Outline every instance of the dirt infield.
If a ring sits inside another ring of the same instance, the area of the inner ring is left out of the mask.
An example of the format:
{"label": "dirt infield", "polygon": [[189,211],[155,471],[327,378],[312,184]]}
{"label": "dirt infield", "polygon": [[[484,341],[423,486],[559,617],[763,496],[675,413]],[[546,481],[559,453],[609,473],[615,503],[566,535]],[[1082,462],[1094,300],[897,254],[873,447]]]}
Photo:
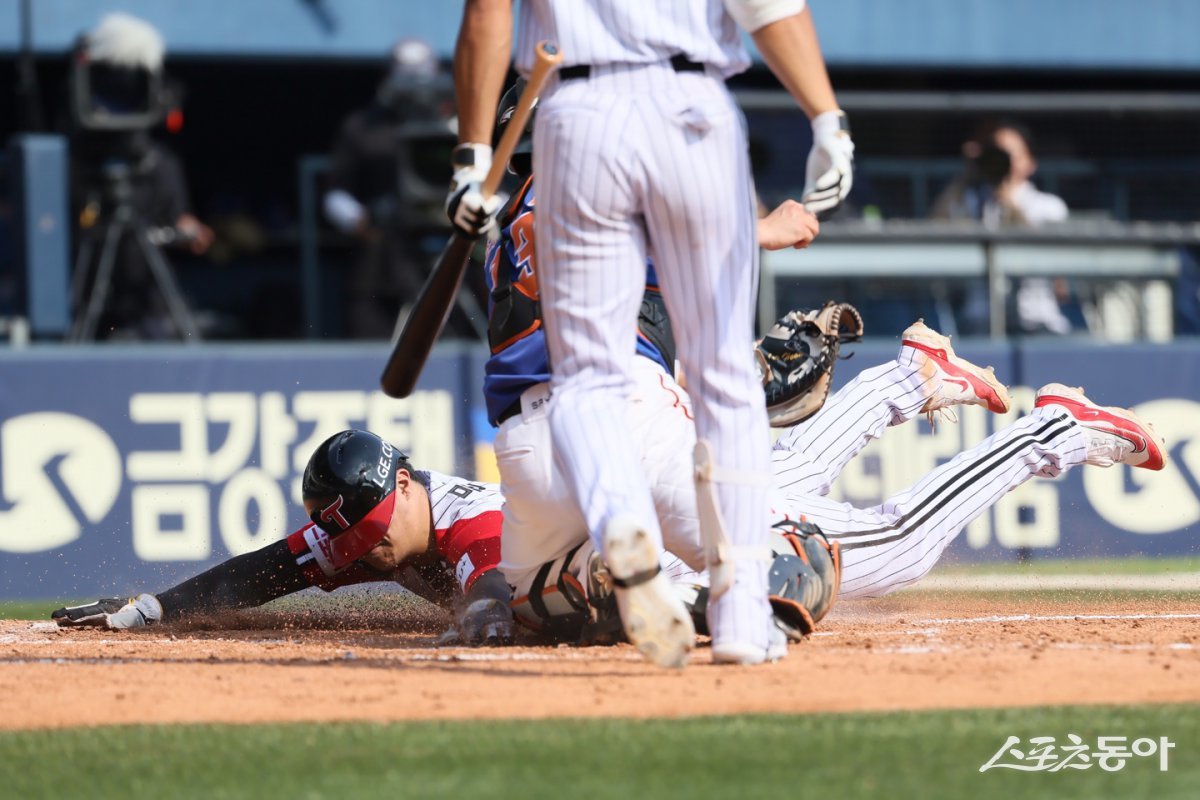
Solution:
{"label": "dirt infield", "polygon": [[336,629],[329,619],[263,613],[226,620],[222,629],[163,627],[128,633],[54,629],[48,622],[0,621],[0,729],[19,729],[144,722],[234,722],[627,716],[646,717],[753,712],[796,712],[1023,706],[1054,704],[1200,701],[1200,599],[1153,598],[1141,595],[1031,601],[1022,598],[916,593],[883,600],[840,603],[815,637],[792,648],[786,661],[757,668],[713,667],[703,646],[682,673],[665,672],[645,664],[631,647],[589,648],[523,646],[503,649],[438,649],[433,630],[407,631],[385,616],[360,615],[351,628]]}

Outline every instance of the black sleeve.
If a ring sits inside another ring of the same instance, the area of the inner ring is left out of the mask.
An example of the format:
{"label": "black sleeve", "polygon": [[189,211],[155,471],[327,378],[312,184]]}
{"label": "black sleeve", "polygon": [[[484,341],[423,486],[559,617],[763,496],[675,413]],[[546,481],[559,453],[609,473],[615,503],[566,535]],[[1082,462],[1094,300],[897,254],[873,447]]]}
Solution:
{"label": "black sleeve", "polygon": [[187,615],[209,613],[227,609],[245,608],[257,606],[308,587],[312,584],[298,565],[285,540],[281,540],[256,551],[235,557],[157,595],[163,607],[164,621],[173,621]]}
{"label": "black sleeve", "polygon": [[512,587],[507,583],[499,569],[493,568],[479,577],[467,593],[465,599],[466,606],[480,599],[496,599],[507,605],[512,599]]}

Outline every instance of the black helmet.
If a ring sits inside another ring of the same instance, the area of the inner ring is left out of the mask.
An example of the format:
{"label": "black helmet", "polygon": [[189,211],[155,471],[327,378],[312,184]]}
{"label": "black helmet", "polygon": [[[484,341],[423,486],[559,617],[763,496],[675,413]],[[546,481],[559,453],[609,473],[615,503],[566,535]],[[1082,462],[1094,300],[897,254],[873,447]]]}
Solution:
{"label": "black helmet", "polygon": [[362,556],[380,542],[387,531],[393,511],[397,469],[413,470],[406,455],[376,435],[363,430],[347,430],[330,437],[317,448],[305,469],[302,481],[302,495],[305,508],[313,522],[331,537],[332,553],[325,553],[336,569],[341,569]]}
{"label": "black helmet", "polygon": [[[537,107],[537,99],[535,98],[528,121],[509,161],[508,166],[509,171],[520,176],[529,175],[532,171],[532,159],[533,133]],[[515,112],[526,83],[523,78],[519,78],[502,96],[498,109],[495,130],[495,144],[498,144]]]}

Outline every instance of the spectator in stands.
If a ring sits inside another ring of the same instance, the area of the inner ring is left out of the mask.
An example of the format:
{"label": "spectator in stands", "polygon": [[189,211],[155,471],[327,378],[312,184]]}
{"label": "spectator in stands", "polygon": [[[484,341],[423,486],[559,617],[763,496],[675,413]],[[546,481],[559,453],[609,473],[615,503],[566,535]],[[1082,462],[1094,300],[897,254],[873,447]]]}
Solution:
{"label": "spectator in stands", "polygon": [[[995,227],[1010,225],[1036,227],[1067,220],[1068,208],[1060,197],[1040,190],[1030,181],[1037,170],[1037,163],[1032,151],[1030,134],[1024,126],[1011,120],[984,123],[963,146],[965,161],[963,172],[941,194],[935,204],[933,214],[938,219],[973,219]],[[1015,293],[1015,320],[1018,332],[1069,334],[1073,326],[1060,307],[1069,295],[1069,288],[1063,279],[1026,278],[1019,281]],[[968,299],[966,312],[969,317],[986,318],[986,298],[973,297]],[[984,308],[972,308],[982,299]]]}
{"label": "spectator in stands", "polygon": [[[326,218],[335,227],[358,238],[363,246],[359,260],[348,279],[348,331],[353,338],[387,338],[392,335],[399,310],[414,300],[426,276],[429,261],[419,245],[421,230],[429,225],[421,207],[423,199],[413,185],[422,183],[421,177],[405,169],[404,148],[417,138],[425,142],[442,130],[449,148],[453,147],[452,119],[453,113],[452,85],[429,44],[417,39],[403,39],[394,46],[388,71],[371,103],[346,118],[333,144],[332,161],[323,205]],[[439,226],[445,225],[440,206],[449,173],[437,185],[436,221]]]}

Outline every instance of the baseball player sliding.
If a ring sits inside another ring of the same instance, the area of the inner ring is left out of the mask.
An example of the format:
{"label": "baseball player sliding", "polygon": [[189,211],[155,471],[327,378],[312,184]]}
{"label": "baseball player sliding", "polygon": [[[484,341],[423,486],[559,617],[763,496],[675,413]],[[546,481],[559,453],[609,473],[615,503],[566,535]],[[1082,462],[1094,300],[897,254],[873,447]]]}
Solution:
{"label": "baseball player sliding", "polygon": [[[566,59],[542,95],[533,156],[540,183],[541,234],[537,240],[542,308],[555,400],[547,412],[554,451],[592,539],[610,568],[627,635],[645,656],[663,666],[683,666],[693,645],[693,625],[659,567],[662,534],[647,479],[635,454],[616,440],[634,381],[635,323],[644,292],[646,256],[652,251],[664,299],[673,316],[681,361],[696,397],[696,429],[711,452],[712,501],[721,512],[706,515],[707,550],[721,561],[708,611],[715,662],[751,664],[781,653],[767,602],[766,492],[769,481],[767,416],[747,352],[751,347],[757,272],[753,190],[743,120],[723,80],[750,65],[734,20],[751,33],[764,59],[813,120],[815,138],[805,199],[813,211],[833,209],[850,189],[852,145],[828,80],[810,16],[802,0],[525,0],[521,7],[516,69],[527,75],[537,40],[556,41]],[[452,218],[468,226],[493,211],[478,189],[490,154],[492,116],[510,56],[512,0],[468,0],[454,57],[460,140],[455,163],[460,169],[447,206]]]}
{"label": "baseball player sliding", "polygon": [[[510,585],[517,617],[536,629],[572,639],[583,630],[605,631],[612,581],[566,491],[550,448],[548,367],[538,319],[533,185],[528,179],[504,213],[501,237],[490,248],[486,266],[492,294],[490,331],[493,349],[485,383],[490,417],[500,427],[495,443],[505,501],[495,487],[413,469],[395,449],[364,431],[339,434],[320,447],[304,473],[304,498],[314,522],[281,542],[232,560],[163,593],[60,610],[54,616],[63,624],[102,624],[119,629],[221,608],[253,606],[312,584],[327,589],[353,582],[395,580],[428,598],[457,609],[456,638],[467,643],[499,643],[511,640]],[[1054,476],[1081,464],[1162,469],[1166,454],[1160,438],[1130,411],[1098,407],[1078,391],[1054,383],[1041,389],[1033,412],[874,508],[862,509],[828,500],[829,487],[852,457],[888,427],[965,403],[1000,412],[1009,409],[1008,393],[992,373],[957,357],[947,339],[918,322],[905,331],[897,359],[862,372],[809,419],[784,431],[773,452],[773,487],[767,506],[768,519],[808,519],[825,533],[774,536],[771,598],[777,625],[793,637],[810,631],[838,589],[838,551],[843,595],[877,596],[912,583],[928,572],[957,533],[1007,492],[1035,475]],[[675,594],[705,626],[705,559],[694,485],[687,474],[694,433],[689,397],[671,374],[671,327],[652,284],[646,291],[637,331],[636,381],[620,445],[636,452],[647,474],[672,557],[663,560]],[[828,372],[834,363],[808,317],[792,311],[777,323],[755,350],[777,421],[804,417],[824,399],[790,390],[815,362]],[[759,222],[765,232],[803,243],[816,231],[806,224],[779,228],[781,218]],[[395,474],[395,489],[387,492],[386,474]],[[828,328],[830,316],[819,314],[816,321]],[[529,169],[519,157],[512,166]]]}
{"label": "baseball player sliding", "polygon": [[[315,584],[326,590],[353,583],[392,581],[458,613],[450,642],[498,644],[512,641],[512,611],[530,626],[563,637],[603,627],[612,585],[584,527],[564,516],[558,521],[575,536],[556,536],[557,525],[542,524],[542,559],[532,571],[510,552],[507,525],[543,492],[553,493],[553,466],[543,444],[549,439],[547,418],[533,408],[501,423],[501,431],[522,442],[522,482],[502,504],[498,487],[415,469],[398,450],[363,430],[339,433],[320,446],[305,471],[302,491],[313,521],[281,541],[230,560],[161,593],[60,609],[52,615],[62,625],[98,625],[121,630],[225,609],[255,606]],[[906,330],[896,359],[863,371],[810,418],[784,431],[772,454],[774,479],[766,511],[772,520],[805,519],[824,533],[773,547],[772,597],[777,625],[795,638],[821,619],[835,591],[846,597],[876,597],[912,584],[927,573],[959,532],[1008,492],[1035,476],[1055,477],[1084,464],[1162,470],[1168,455],[1162,439],[1130,410],[1098,406],[1077,389],[1050,383],[1038,391],[1034,410],[875,507],[862,509],[827,498],[830,486],[847,463],[886,428],[966,403],[1002,412],[1009,408],[1007,393],[991,373],[957,356],[946,338],[918,322]],[[630,434],[654,443],[641,454],[649,471],[678,476],[669,465],[695,440],[687,394],[654,360],[640,355],[647,363],[631,417],[643,420]],[[706,578],[679,561],[702,567],[694,484],[680,480],[655,489],[666,517],[673,519],[680,559],[666,558],[673,594],[703,621]],[[768,336],[792,340],[800,335],[795,311],[784,317]],[[834,542],[823,565],[810,543]],[[787,608],[799,608],[809,624],[798,626]],[[796,564],[802,549],[812,574]],[[544,382],[523,393],[537,399]],[[555,558],[550,548],[568,548]]]}
{"label": "baseball player sliding", "polygon": [[400,450],[370,432],[351,430],[333,435],[316,449],[302,476],[302,497],[312,521],[282,540],[231,559],[158,594],[144,593],[130,600],[104,599],[89,605],[60,609],[51,616],[62,625],[95,625],[124,629],[232,609],[254,607],[314,585],[326,591],[358,583],[393,581],[429,601],[456,612],[456,632],[470,643],[497,642],[512,638],[512,617],[507,608],[511,591],[496,568],[500,556],[501,499],[495,487],[414,467]]}

